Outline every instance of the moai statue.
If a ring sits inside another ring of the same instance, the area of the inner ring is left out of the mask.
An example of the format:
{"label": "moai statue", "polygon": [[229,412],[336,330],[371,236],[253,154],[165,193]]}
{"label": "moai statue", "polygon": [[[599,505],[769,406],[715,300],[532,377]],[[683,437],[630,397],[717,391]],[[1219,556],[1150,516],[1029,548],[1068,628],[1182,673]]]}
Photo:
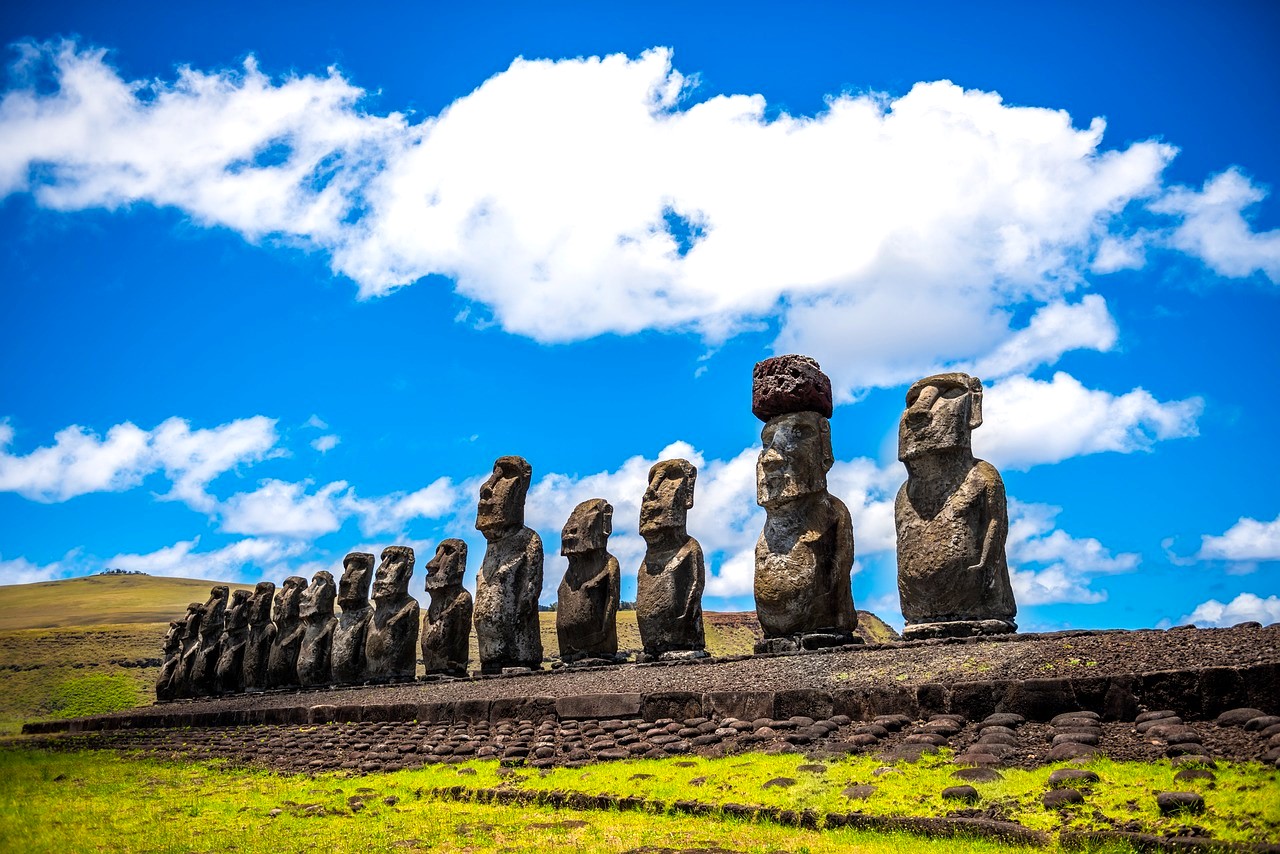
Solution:
{"label": "moai statue", "polygon": [[473,612],[473,598],[462,586],[468,551],[465,541],[450,538],[440,542],[433,558],[426,566],[425,588],[430,596],[430,602],[423,620],[421,634],[422,661],[427,675],[440,674],[466,677],[469,660],[469,645]]}
{"label": "moai statue", "polygon": [[530,464],[519,456],[504,456],[496,459],[492,474],[481,488],[477,512],[476,526],[488,543],[478,575],[475,608],[475,627],[482,673],[499,673],[505,668],[541,669],[543,655],[538,607],[543,578],[543,546],[538,534],[524,525],[524,504],[532,473]]}
{"label": "moai statue", "polygon": [[415,678],[420,607],[418,602],[408,594],[415,560],[413,548],[392,545],[383,550],[373,585],[374,613],[368,626],[365,649],[367,679],[374,681],[406,681]]}
{"label": "moai statue", "polygon": [[163,645],[163,656],[161,670],[156,683],[156,701],[166,701],[175,698],[178,685],[176,679],[181,673],[182,638],[185,620],[170,621]]}
{"label": "moai statue", "polygon": [[331,671],[333,684],[350,684],[364,681],[366,677],[365,649],[368,628],[374,613],[367,597],[374,572],[375,555],[368,553],[349,553],[344,559],[344,570],[339,582],[337,602],[341,609],[333,635],[331,654]]}
{"label": "moai statue", "polygon": [[298,656],[297,669],[298,683],[305,687],[330,684],[332,677],[331,652],[336,623],[334,612],[336,589],[331,573],[322,570],[315,573],[309,586],[303,594],[300,609],[300,616],[304,626],[304,633]]}
{"label": "moai statue", "polygon": [[982,385],[979,379],[962,373],[945,373],[921,379],[909,388],[899,430],[899,458],[907,468],[908,478],[897,494],[895,507],[899,594],[906,623],[903,639],[1009,633],[1016,631],[1016,605],[1010,582],[1005,549],[1008,529],[1006,496],[1001,476],[991,464],[973,457],[970,432],[982,424]]}
{"label": "moai statue", "polygon": [[307,580],[299,576],[289,576],[276,594],[273,606],[273,618],[275,632],[268,659],[267,688],[297,687],[297,661],[306,627],[300,616],[302,598],[307,586]]}
{"label": "moai statue", "polygon": [[260,691],[268,686],[269,655],[276,635],[276,628],[270,617],[276,588],[272,581],[257,582],[248,607],[248,629],[243,668],[242,688],[247,691]]}
{"label": "moai statue", "polygon": [[248,640],[250,608],[252,594],[246,590],[236,590],[232,595],[224,615],[224,627],[219,644],[219,654],[216,667],[216,692],[224,694],[243,692],[244,664]]}
{"label": "moai statue", "polygon": [[196,696],[204,696],[216,693],[217,664],[219,655],[219,644],[223,631],[225,612],[229,596],[229,587],[225,585],[217,585],[211,589],[211,595],[205,604],[200,629],[199,650],[195,659],[191,677],[191,691]]}
{"label": "moai statue", "polygon": [[814,359],[799,355],[784,355],[758,362],[753,373],[753,413],[765,423],[761,435],[763,445],[757,464],[757,503],[766,510],[765,524],[755,549],[754,591],[757,614],[765,639],[756,644],[756,652],[778,652],[862,642],[854,632],[858,621],[850,584],[855,547],[851,516],[843,502],[828,493],[826,475],[834,463],[829,418],[832,413],[831,384]]}
{"label": "moai statue", "polygon": [[650,469],[648,487],[642,500],[639,521],[639,532],[646,542],[646,553],[638,573],[636,613],[645,658],[666,660],[706,657],[701,602],[705,581],[704,557],[700,544],[687,533],[687,512],[693,505],[697,469],[685,459],[660,461]]}
{"label": "moai statue", "polygon": [[612,530],[613,507],[604,499],[591,499],[577,505],[563,528],[561,554],[568,558],[568,568],[558,589],[556,624],[561,660],[567,662],[598,659],[615,660],[618,650],[616,616],[619,604],[620,572],[618,560],[607,552],[607,543]]}
{"label": "moai statue", "polygon": [[193,696],[191,684],[191,676],[195,670],[196,660],[200,651],[200,629],[205,610],[204,603],[190,603],[188,607],[181,634],[182,649],[181,654],[181,661],[172,683],[173,697],[184,698]]}

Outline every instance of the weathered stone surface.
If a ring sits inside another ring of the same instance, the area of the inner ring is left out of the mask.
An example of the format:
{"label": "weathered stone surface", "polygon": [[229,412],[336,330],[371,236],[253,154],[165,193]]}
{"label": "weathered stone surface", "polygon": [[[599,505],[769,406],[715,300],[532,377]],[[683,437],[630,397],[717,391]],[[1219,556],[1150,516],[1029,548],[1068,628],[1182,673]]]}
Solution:
{"label": "weathered stone surface", "polygon": [[297,668],[299,684],[303,686],[312,686],[328,684],[332,681],[332,648],[336,622],[334,611],[336,588],[331,573],[322,570],[315,573],[309,586],[302,597],[300,616],[304,625],[304,633],[299,652]]}
{"label": "weathered stone surface", "polygon": [[646,543],[646,554],[638,572],[636,609],[638,625],[645,653],[651,657],[674,651],[703,651],[705,647],[701,600],[705,582],[704,556],[700,544],[687,533],[687,511],[693,506],[697,469],[685,459],[671,459],[656,463],[649,471],[649,484],[641,502],[639,530]]}
{"label": "weathered stone surface", "polygon": [[374,554],[352,552],[344,557],[344,570],[339,582],[337,604],[342,609],[334,630],[331,651],[331,681],[336,684],[347,684],[363,681],[366,677],[365,647],[367,640],[368,627],[373,617],[373,609],[369,602],[368,595],[374,571]]}
{"label": "weathered stone surface", "polygon": [[757,503],[766,509],[766,523],[756,546],[754,588],[757,615],[767,639],[792,638],[802,647],[801,636],[808,634],[833,635],[836,642],[851,642],[857,622],[850,582],[854,553],[854,538],[850,514],[844,504],[827,491],[826,474],[834,463],[828,419],[813,411],[780,414],[767,422],[761,433],[763,447],[757,463]]}
{"label": "weathered stone surface", "polygon": [[620,590],[620,569],[617,559],[607,551],[608,538],[612,532],[612,507],[606,500],[598,498],[579,503],[563,527],[561,554],[568,559],[568,568],[558,589],[556,624],[561,659],[568,662],[586,658],[612,658],[618,651],[616,620]]}
{"label": "weathered stone surface", "polygon": [[630,718],[638,716],[641,711],[642,695],[638,693],[619,693],[615,694],[598,694],[571,696],[558,698],[555,703],[556,715],[563,720],[593,718],[605,719],[610,718]]}
{"label": "weathered stone surface", "polygon": [[1058,789],[1051,789],[1042,796],[1042,804],[1047,809],[1059,809],[1084,803],[1084,797],[1079,790],[1072,788],[1062,788]]}
{"label": "weathered stone surface", "polygon": [[302,597],[307,585],[307,580],[299,576],[287,577],[276,594],[273,606],[273,621],[275,625],[275,635],[271,645],[268,663],[266,688],[297,686],[297,661],[305,631],[305,626],[300,617]]}
{"label": "weathered stone surface", "polygon": [[216,693],[217,663],[219,655],[219,644],[223,631],[225,612],[229,596],[229,586],[219,585],[211,589],[210,598],[206,601],[200,626],[199,649],[196,655],[190,677],[191,692],[197,697]]}
{"label": "weathered stone surface", "polygon": [[427,674],[446,674],[465,676],[469,662],[469,644],[474,606],[471,594],[462,587],[468,552],[467,544],[459,539],[451,538],[442,541],[437,547],[435,554],[426,566],[425,588],[431,599],[423,620],[421,634],[422,660]]}
{"label": "weathered stone surface", "polygon": [[973,458],[970,432],[982,424],[982,383],[976,378],[953,372],[920,379],[909,391],[899,430],[899,458],[908,470],[908,479],[899,491],[895,505],[899,593],[906,624],[903,639],[913,639],[915,625],[928,624],[925,636],[980,634],[1015,630],[1016,605],[1009,579],[1005,550],[1008,528],[1006,494],[998,471],[987,462]]}
{"label": "weathered stone surface", "polygon": [[507,667],[541,668],[543,654],[538,615],[538,600],[542,589],[544,553],[541,540],[537,533],[524,525],[524,504],[532,473],[530,464],[519,456],[505,456],[497,459],[490,477],[481,488],[475,525],[488,542],[478,575],[474,619],[482,673],[499,673]]}
{"label": "weathered stone surface", "polygon": [[1244,707],[1229,710],[1222,713],[1214,720],[1218,727],[1239,727],[1244,725],[1252,719],[1264,716],[1266,713],[1260,709]]}
{"label": "weathered stone surface", "polygon": [[244,661],[248,638],[249,614],[250,603],[252,594],[245,590],[238,590],[233,593],[224,615],[224,630],[219,642],[219,655],[216,667],[215,685],[217,693],[235,693],[243,691]]}
{"label": "weathered stone surface", "polygon": [[1194,813],[1202,813],[1205,808],[1205,800],[1200,794],[1193,792],[1159,792],[1156,797],[1157,807],[1161,813],[1167,815],[1185,812]]}
{"label": "weathered stone surface", "polygon": [[390,546],[383,550],[373,585],[374,614],[368,626],[365,646],[366,676],[372,680],[402,680],[415,678],[420,611],[419,604],[408,592],[415,561],[414,549],[403,546]]}
{"label": "weathered stone surface", "polygon": [[799,412],[812,412],[829,419],[833,413],[831,381],[821,370],[818,362],[808,356],[788,354],[767,359],[757,363],[753,371],[753,383],[752,412],[762,421],[767,422],[780,415]]}
{"label": "weathered stone surface", "polygon": [[172,700],[177,694],[180,679],[182,658],[182,639],[185,619],[170,622],[163,644],[163,655],[161,669],[156,684],[156,697],[158,701]]}
{"label": "weathered stone surface", "polygon": [[276,588],[273,582],[263,581],[256,584],[248,609],[248,627],[243,669],[242,685],[245,690],[260,690],[267,687],[270,651],[274,641],[276,631],[271,612]]}

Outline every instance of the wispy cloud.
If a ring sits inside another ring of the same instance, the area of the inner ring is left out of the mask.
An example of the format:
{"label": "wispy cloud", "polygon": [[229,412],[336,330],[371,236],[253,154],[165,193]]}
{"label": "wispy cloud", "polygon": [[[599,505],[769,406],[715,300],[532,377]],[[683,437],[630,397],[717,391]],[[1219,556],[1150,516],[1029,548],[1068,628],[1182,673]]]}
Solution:
{"label": "wispy cloud", "polygon": [[1265,625],[1280,621],[1280,597],[1269,595],[1265,599],[1255,594],[1246,592],[1240,594],[1226,604],[1215,599],[1211,599],[1199,605],[1188,615],[1184,615],[1180,620],[1181,624],[1193,623],[1202,627],[1226,627],[1249,621],[1256,621]]}
{"label": "wispy cloud", "polygon": [[1280,517],[1271,521],[1261,521],[1243,516],[1222,535],[1203,535],[1198,557],[1202,560],[1221,560],[1247,563],[1249,572],[1253,570],[1255,562],[1280,560]]}

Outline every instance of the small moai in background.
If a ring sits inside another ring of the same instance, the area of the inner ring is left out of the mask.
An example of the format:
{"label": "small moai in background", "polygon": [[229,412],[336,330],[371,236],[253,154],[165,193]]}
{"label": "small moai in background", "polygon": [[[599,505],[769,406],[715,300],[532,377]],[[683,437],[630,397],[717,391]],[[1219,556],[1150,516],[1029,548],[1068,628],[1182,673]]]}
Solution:
{"label": "small moai in background", "polygon": [[374,570],[375,555],[368,553],[349,553],[344,559],[344,570],[338,585],[337,604],[342,609],[334,630],[331,652],[331,676],[333,684],[350,684],[364,681],[366,677],[365,649],[368,627],[374,613],[368,597]]}
{"label": "small moai in background", "polygon": [[556,626],[561,660],[566,663],[585,661],[599,663],[614,662],[618,652],[616,620],[620,591],[620,570],[618,560],[607,551],[608,539],[612,532],[613,507],[606,500],[597,498],[582,502],[573,510],[562,531],[561,554],[568,558],[568,567],[559,586],[556,610]]}
{"label": "small moai in background", "polygon": [[245,590],[235,590],[225,611],[223,632],[219,644],[219,652],[216,668],[216,692],[222,694],[237,693],[243,691],[244,661],[248,638],[249,614],[252,593]]}
{"label": "small moai in background", "polygon": [[300,617],[301,600],[307,586],[307,580],[299,576],[287,577],[276,595],[273,605],[273,621],[275,625],[275,634],[268,659],[267,688],[297,687],[297,660],[305,630],[305,626]]}
{"label": "small moai in background", "polygon": [[962,373],[945,373],[921,379],[910,387],[899,427],[899,456],[909,476],[899,491],[895,503],[899,595],[905,622],[904,639],[1010,633],[1016,631],[1016,605],[1010,582],[1005,549],[1008,530],[1006,495],[1001,476],[991,464],[972,456],[971,431],[981,425],[983,388],[979,379]]}
{"label": "small moai in background", "polygon": [[693,506],[697,469],[688,460],[672,459],[656,463],[649,471],[649,484],[640,506],[639,530],[646,543],[646,554],[638,572],[636,613],[645,659],[673,660],[706,657],[701,599],[705,583],[705,565],[701,545],[687,533],[687,512]]}
{"label": "small moai in background", "polygon": [[754,591],[757,616],[765,638],[756,644],[756,652],[781,652],[827,647],[862,642],[854,632],[858,622],[851,587],[854,546],[852,519],[844,503],[828,492],[826,476],[834,462],[829,419],[833,411],[830,380],[811,357],[791,354],[760,361],[753,370],[752,412],[765,423],[761,433],[762,449],[757,464],[757,503],[766,510],[766,521],[755,549]]}
{"label": "small moai in background", "polygon": [[164,640],[162,664],[156,683],[156,701],[172,700],[176,695],[177,685],[175,679],[181,672],[182,637],[185,620],[170,621]]}
{"label": "small moai in background", "polygon": [[184,698],[193,696],[191,684],[191,676],[195,669],[196,661],[200,651],[200,629],[205,609],[204,603],[189,603],[181,636],[182,645],[181,662],[178,667],[173,684],[173,697]]}
{"label": "small moai in background", "polygon": [[297,672],[299,684],[306,687],[330,684],[332,677],[331,656],[332,644],[336,623],[334,612],[336,589],[332,575],[328,571],[320,570],[314,574],[310,585],[303,594],[300,609],[300,616],[304,626],[304,632],[298,655]]}
{"label": "small moai in background", "polygon": [[421,654],[426,675],[466,676],[469,662],[469,645],[473,614],[473,600],[471,594],[461,586],[466,568],[468,548],[464,541],[454,538],[444,540],[438,545],[434,556],[426,566],[425,589],[431,598],[421,627]]}
{"label": "small moai in background", "polygon": [[216,693],[217,662],[219,655],[219,642],[223,633],[224,617],[229,595],[229,587],[225,585],[216,585],[211,590],[210,598],[206,601],[200,627],[199,650],[196,656],[190,678],[192,694],[196,696],[205,696]]}
{"label": "small moai in background", "polygon": [[383,550],[373,585],[374,614],[368,626],[365,649],[367,680],[379,682],[412,680],[415,676],[418,646],[419,604],[408,592],[415,561],[413,548],[401,546],[390,546]]}
{"label": "small moai in background", "polygon": [[269,657],[277,630],[272,620],[272,607],[276,589],[274,582],[262,581],[256,584],[248,609],[248,627],[243,666],[242,686],[245,691],[259,691],[268,686]]}
{"label": "small moai in background", "polygon": [[538,605],[543,579],[543,544],[538,534],[524,525],[524,505],[532,473],[530,464],[519,456],[504,456],[496,459],[491,477],[481,486],[475,527],[486,537],[487,545],[477,578],[474,620],[482,673],[499,673],[506,669],[541,669],[543,656]]}

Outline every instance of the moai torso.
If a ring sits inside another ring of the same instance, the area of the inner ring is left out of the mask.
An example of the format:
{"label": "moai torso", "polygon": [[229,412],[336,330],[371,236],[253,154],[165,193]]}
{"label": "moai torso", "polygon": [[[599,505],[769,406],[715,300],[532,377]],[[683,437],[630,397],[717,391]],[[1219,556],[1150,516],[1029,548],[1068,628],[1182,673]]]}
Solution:
{"label": "moai torso", "polygon": [[191,679],[200,650],[200,629],[206,607],[201,603],[190,603],[182,631],[182,643],[181,660],[173,682],[173,696],[183,698],[194,696],[192,690]]}
{"label": "moai torso", "polygon": [[275,632],[268,659],[267,687],[297,687],[297,661],[306,627],[300,617],[301,600],[308,582],[300,576],[289,576],[275,596],[273,608],[273,618]]}
{"label": "moai torso", "polygon": [[198,697],[216,693],[217,664],[219,656],[219,644],[223,631],[224,617],[229,595],[229,588],[223,584],[212,588],[210,598],[206,603],[200,629],[199,649],[196,656],[191,676],[192,693]]}
{"label": "moai torso", "polygon": [[216,687],[218,694],[236,693],[243,690],[244,660],[248,637],[248,625],[251,594],[244,590],[235,590],[225,612],[224,629],[219,645],[219,654],[216,670]]}
{"label": "moai torso", "polygon": [[181,673],[182,636],[185,620],[170,621],[168,632],[164,640],[161,670],[156,683],[156,697],[158,701],[163,701],[173,699],[178,686],[175,680]]}
{"label": "moai torso", "polygon": [[299,684],[306,687],[330,684],[332,678],[331,661],[332,642],[336,623],[334,608],[336,590],[333,578],[329,572],[321,570],[314,574],[311,584],[304,593],[300,610],[304,631],[299,651],[297,668]]}
{"label": "moai torso", "polygon": [[494,673],[508,667],[540,669],[543,655],[538,610],[543,578],[543,545],[537,533],[524,526],[524,502],[531,477],[530,465],[520,457],[502,457],[496,461],[493,473],[481,489],[476,526],[486,538],[487,546],[477,579],[474,619],[482,672]]}
{"label": "moai torso", "polygon": [[276,630],[271,618],[271,612],[275,591],[274,582],[257,582],[248,607],[248,626],[243,665],[242,685],[245,690],[260,690],[268,686],[269,657]]}
{"label": "moai torso", "polygon": [[699,543],[687,533],[687,510],[692,507],[697,470],[690,462],[676,459],[659,462],[649,471],[649,485],[641,504],[640,532],[646,543],[646,554],[638,572],[636,610],[638,625],[645,653],[650,656],[686,651],[703,652],[705,647],[701,602],[705,581],[704,557]]}
{"label": "moai torso", "polygon": [[981,381],[964,374],[943,374],[923,379],[912,386],[899,430],[899,457],[907,467],[908,478],[899,491],[895,504],[899,589],[902,611],[907,623],[904,637],[938,634],[975,634],[1013,631],[1016,608],[1004,552],[1008,527],[1005,491],[998,471],[987,462],[972,457],[970,432],[981,424]]}
{"label": "moai torso", "polygon": [[607,552],[607,540],[612,531],[612,506],[602,499],[592,499],[577,505],[562,530],[562,555],[568,558],[568,567],[558,590],[556,625],[560,657],[567,662],[584,658],[611,658],[618,653],[616,620],[620,588],[620,569],[617,559]]}
{"label": "moai torso", "polygon": [[401,681],[414,679],[416,671],[417,647],[420,604],[407,593],[414,565],[414,551],[409,547],[393,546],[383,550],[381,563],[376,572],[373,587],[374,613],[368,627],[365,649],[366,672],[369,679],[377,681]]}
{"label": "moai torso", "polygon": [[334,629],[331,653],[331,671],[333,684],[347,684],[361,682],[366,678],[365,649],[368,627],[373,617],[373,608],[367,599],[374,570],[374,555],[367,553],[350,553],[344,559],[344,571],[340,580],[337,601],[342,610]]}
{"label": "moai torso", "polygon": [[469,644],[473,613],[473,600],[471,594],[462,587],[468,549],[464,541],[451,538],[443,541],[438,545],[435,556],[428,562],[425,584],[430,600],[422,625],[421,636],[422,661],[427,674],[466,675],[469,659]]}

